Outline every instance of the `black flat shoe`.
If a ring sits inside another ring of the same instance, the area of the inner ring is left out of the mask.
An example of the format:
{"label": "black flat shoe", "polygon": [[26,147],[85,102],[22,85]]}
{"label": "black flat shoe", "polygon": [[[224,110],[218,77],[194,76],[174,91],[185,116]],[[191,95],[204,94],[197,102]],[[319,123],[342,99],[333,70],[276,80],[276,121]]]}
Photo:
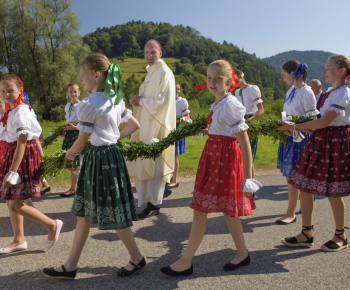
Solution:
{"label": "black flat shoe", "polygon": [[295,223],[297,220],[295,215],[294,220],[293,218],[290,222],[286,222],[281,219],[276,220],[276,221],[275,223],[279,225],[287,225],[293,223]]}
{"label": "black flat shoe", "polygon": [[119,270],[116,272],[115,277],[128,277],[134,274],[138,271],[140,271],[146,266],[146,262],[144,256],[143,258],[137,265],[130,261],[129,262],[133,267],[134,265],[134,269],[129,271],[127,270],[123,267]]}
{"label": "black flat shoe", "polygon": [[176,183],[176,184],[172,186],[168,185],[166,186],[170,189],[179,187],[179,183]]}
{"label": "black flat shoe", "polygon": [[292,247],[309,247],[313,246],[314,242],[314,237],[310,237],[304,232],[309,231],[314,229],[313,226],[304,226],[303,225],[301,233],[308,239],[304,242],[298,242],[297,238],[295,237],[285,238],[281,239],[281,243],[287,246]]}
{"label": "black flat shoe", "polygon": [[43,195],[50,191],[52,189],[49,187],[44,190],[40,191],[40,194]]}
{"label": "black flat shoe", "polygon": [[250,257],[248,252],[248,255],[244,260],[237,264],[234,264],[230,262],[224,265],[223,267],[225,271],[233,271],[240,267],[245,266],[249,264],[250,264]]}
{"label": "black flat shoe", "polygon": [[77,272],[77,268],[76,270],[67,272],[64,266],[65,265],[61,265],[63,272],[58,272],[53,268],[44,268],[42,272],[49,276],[54,277],[69,279],[75,279]]}
{"label": "black flat shoe", "polygon": [[182,271],[176,271],[172,270],[170,266],[164,267],[160,269],[161,272],[166,275],[174,277],[177,276],[189,276],[193,274],[193,263],[190,268],[186,270]]}
{"label": "black flat shoe", "polygon": [[155,206],[150,203],[148,203],[146,208],[138,214],[138,218],[143,219],[143,218],[147,218],[156,215],[158,215],[160,212],[159,206]]}
{"label": "black flat shoe", "polygon": [[74,192],[70,194],[66,194],[62,193],[59,195],[62,197],[71,197],[75,196],[75,192]]}

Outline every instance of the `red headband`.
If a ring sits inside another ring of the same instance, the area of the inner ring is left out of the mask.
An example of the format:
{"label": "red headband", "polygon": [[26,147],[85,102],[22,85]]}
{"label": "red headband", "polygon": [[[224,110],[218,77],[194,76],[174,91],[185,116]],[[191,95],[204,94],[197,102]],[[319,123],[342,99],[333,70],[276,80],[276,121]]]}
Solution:
{"label": "red headband", "polygon": [[[233,69],[232,70],[232,81],[230,85],[229,86],[228,91],[231,92],[239,85],[239,81]],[[205,82],[199,85],[194,88],[193,89],[197,91],[201,91],[207,88],[207,82]]]}

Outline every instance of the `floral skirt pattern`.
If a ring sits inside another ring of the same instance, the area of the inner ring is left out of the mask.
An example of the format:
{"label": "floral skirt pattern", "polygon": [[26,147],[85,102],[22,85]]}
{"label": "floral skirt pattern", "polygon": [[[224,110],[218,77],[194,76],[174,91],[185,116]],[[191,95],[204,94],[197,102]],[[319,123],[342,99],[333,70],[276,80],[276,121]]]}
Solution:
{"label": "floral skirt pattern", "polygon": [[285,142],[280,142],[279,144],[277,160],[277,167],[285,177],[290,177],[294,168],[295,165],[298,160],[301,153],[304,148],[307,141],[310,137],[310,134],[302,134],[306,137],[299,143],[293,141],[293,137],[291,136],[288,137]]}
{"label": "floral skirt pattern", "polygon": [[5,155],[6,150],[8,146],[8,143],[5,141],[0,141],[0,165]]}
{"label": "floral skirt pattern", "polygon": [[344,126],[340,127],[327,127],[323,129],[319,129],[314,132],[305,147],[293,171],[289,181],[290,184],[304,192],[329,197],[340,197],[350,195],[350,126]]}
{"label": "floral skirt pattern", "polygon": [[[77,139],[78,139],[79,134],[79,130],[68,130],[66,131],[65,132],[65,139],[63,140],[62,149],[63,150],[69,150]],[[78,156],[74,161],[71,167],[66,165],[65,168],[77,168],[80,166],[80,162]]]}
{"label": "floral skirt pattern", "polygon": [[197,171],[192,201],[190,205],[192,209],[206,213],[218,212],[222,212],[232,217],[245,216],[252,215],[252,210],[256,208],[253,197],[245,197],[241,192],[240,187],[243,180],[243,169],[242,154],[235,138],[218,135],[210,135],[207,140],[200,159]]}
{"label": "floral skirt pattern", "polygon": [[99,230],[123,229],[132,226],[132,221],[138,221],[137,213],[128,172],[123,156],[117,145],[107,146],[97,146],[89,145],[83,161],[77,185],[77,188],[72,208],[72,213],[77,216],[84,217],[86,221],[93,224],[98,224]]}
{"label": "floral skirt pattern", "polygon": [[17,185],[14,185],[9,188],[2,188],[4,176],[8,173],[11,166],[14,154],[17,146],[17,142],[9,143],[5,153],[5,155],[0,164],[0,198],[7,200],[22,200],[30,198],[36,198],[40,197],[40,186],[39,182],[40,178],[40,155],[37,147],[34,140],[29,140],[26,145],[24,155],[17,172],[21,179],[21,183]]}

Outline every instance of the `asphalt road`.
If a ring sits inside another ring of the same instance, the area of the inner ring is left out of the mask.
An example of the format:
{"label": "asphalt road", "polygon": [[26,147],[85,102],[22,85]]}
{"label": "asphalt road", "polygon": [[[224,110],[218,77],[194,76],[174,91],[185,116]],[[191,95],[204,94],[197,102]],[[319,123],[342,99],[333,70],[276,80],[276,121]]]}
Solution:
{"label": "asphalt road", "polygon": [[[28,248],[25,252],[0,256],[0,289],[173,289],[322,289],[349,289],[350,257],[350,248],[333,254],[319,251],[320,246],[332,237],[335,229],[330,206],[327,199],[317,197],[314,210],[315,244],[312,248],[289,248],[282,245],[279,239],[297,234],[301,227],[301,218],[299,214],[296,223],[286,226],[275,225],[273,221],[282,216],[287,206],[287,186],[285,180],[280,174],[256,177],[265,185],[257,194],[256,203],[257,207],[252,216],[242,218],[246,241],[251,257],[251,264],[229,273],[222,271],[222,265],[233,259],[235,254],[234,245],[222,214],[213,214],[209,215],[206,235],[194,259],[194,276],[175,278],[164,276],[158,269],[174,262],[182,253],[187,242],[191,226],[192,211],[189,207],[194,182],[182,182],[163,203],[160,215],[135,222],[132,228],[138,244],[148,263],[146,268],[134,276],[127,278],[115,278],[114,274],[119,267],[127,263],[128,257],[126,250],[114,231],[99,231],[94,224],[91,229],[89,238],[83,252],[79,265],[77,278],[73,281],[50,278],[41,273],[41,268],[62,265],[67,258],[72,242],[76,220],[70,210],[73,198],[61,199],[58,193],[49,194],[34,201],[35,206],[50,217],[63,220],[64,224],[58,243],[48,251],[43,250],[47,232],[43,226],[25,219],[25,231]],[[12,231],[5,201],[0,200],[0,247],[5,246],[12,241]],[[349,212],[345,221],[350,225]],[[344,198],[349,208],[350,198]]]}

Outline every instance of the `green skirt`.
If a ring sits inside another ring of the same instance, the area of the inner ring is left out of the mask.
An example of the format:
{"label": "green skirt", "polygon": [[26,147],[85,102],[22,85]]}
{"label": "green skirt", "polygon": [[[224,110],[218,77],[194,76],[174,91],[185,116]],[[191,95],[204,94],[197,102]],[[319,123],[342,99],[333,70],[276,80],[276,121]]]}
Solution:
{"label": "green skirt", "polygon": [[84,217],[86,221],[93,224],[98,224],[99,230],[123,229],[133,225],[132,221],[137,221],[138,218],[130,181],[129,176],[123,155],[117,145],[107,146],[97,146],[89,145],[83,160],[77,185],[77,188],[72,208],[72,212],[75,216]]}
{"label": "green skirt", "polygon": [[[74,142],[78,139],[79,134],[79,130],[69,130],[65,131],[65,139],[63,140],[62,149],[63,150],[69,150],[72,146]],[[77,168],[80,166],[80,162],[78,156],[74,161],[71,167],[66,165],[65,168]]]}
{"label": "green skirt", "polygon": [[[256,135],[256,139],[252,138],[249,138],[250,143],[252,152],[252,163],[254,163],[255,158],[257,150],[258,142],[258,135]],[[248,119],[254,115],[245,115],[244,118],[247,119]]]}

